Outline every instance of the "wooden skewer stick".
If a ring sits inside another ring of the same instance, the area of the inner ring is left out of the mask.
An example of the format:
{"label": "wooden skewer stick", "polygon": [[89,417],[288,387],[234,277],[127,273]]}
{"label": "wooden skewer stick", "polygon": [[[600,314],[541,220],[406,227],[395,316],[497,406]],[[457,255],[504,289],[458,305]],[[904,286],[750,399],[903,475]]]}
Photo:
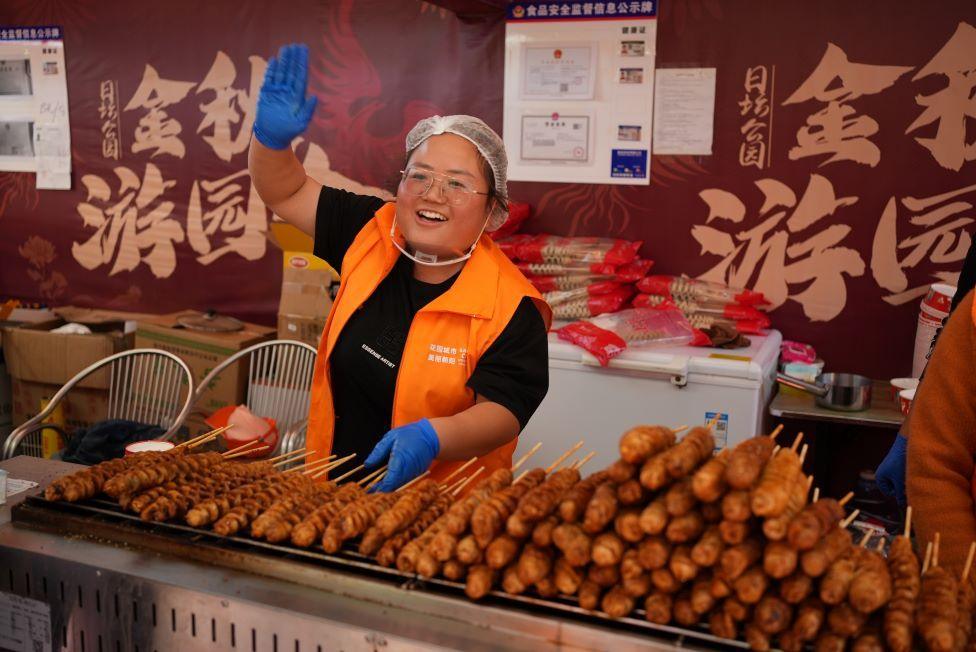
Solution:
{"label": "wooden skewer stick", "polygon": [[549,474],[571,455],[584,445],[584,441],[582,439],[565,452],[545,469],[547,475]]}
{"label": "wooden skewer stick", "polygon": [[926,573],[930,564],[933,550],[932,542],[931,541],[927,543],[926,548],[922,570],[922,576]]}
{"label": "wooden skewer stick", "polygon": [[875,547],[876,551],[881,552],[883,552],[885,545],[885,541],[884,537],[880,537]]}
{"label": "wooden skewer stick", "polygon": [[595,456],[596,452],[592,451],[580,460],[575,463],[573,467],[578,470],[584,465],[591,459]]}
{"label": "wooden skewer stick", "polygon": [[312,472],[306,472],[305,475],[310,475],[312,479],[317,479],[323,475],[343,464],[357,455],[354,453],[346,457],[332,462],[331,462],[322,468]]}
{"label": "wooden skewer stick", "polygon": [[784,424],[780,424],[767,436],[772,439],[776,439],[779,434],[781,433],[784,428]]}
{"label": "wooden skewer stick", "polygon": [[334,483],[339,484],[343,480],[344,480],[355,473],[363,469],[365,465],[361,464],[353,469],[338,477],[333,480]]}
{"label": "wooden skewer stick", "polygon": [[264,443],[260,439],[256,439],[248,442],[242,445],[224,452],[222,454],[226,459],[232,454],[238,453],[250,450]]}
{"label": "wooden skewer stick", "polygon": [[343,464],[356,456],[356,454],[354,453],[350,455],[330,462],[323,467],[314,471],[308,469],[304,472],[305,476],[314,473],[313,478],[316,478],[325,473]]}
{"label": "wooden skewer stick", "polygon": [[542,445],[541,442],[538,442],[525,454],[512,466],[511,470],[513,473],[519,469],[524,463],[540,449]]}
{"label": "wooden skewer stick", "polygon": [[195,443],[213,435],[215,433],[219,433],[224,431],[228,426],[224,426],[207,432],[192,438],[174,447],[176,449],[187,447]]}
{"label": "wooden skewer stick", "polygon": [[808,451],[808,445],[804,444],[802,448],[799,457],[801,465],[804,461]]}
{"label": "wooden skewer stick", "polygon": [[838,501],[839,505],[841,506],[845,506],[847,502],[848,502],[852,499],[854,495],[854,491],[851,491]]}
{"label": "wooden skewer stick", "polygon": [[778,445],[774,447],[772,455],[774,456],[780,451],[782,447]]}
{"label": "wooden skewer stick", "polygon": [[815,487],[813,493],[812,502],[817,502],[819,499],[819,494],[820,492],[819,487]]}
{"label": "wooden skewer stick", "polygon": [[971,543],[968,553],[967,558],[961,578],[963,586],[968,580],[969,574],[971,570],[976,552],[976,541]]}
{"label": "wooden skewer stick", "polygon": [[335,458],[335,454],[326,458],[307,463],[286,470],[282,473],[288,473],[303,472],[320,469],[324,465],[330,463]]}
{"label": "wooden skewer stick", "polygon": [[517,483],[528,474],[530,470],[528,469],[521,473],[513,480],[512,484],[516,484]]}
{"label": "wooden skewer stick", "polygon": [[687,424],[683,424],[679,426],[671,429],[674,434],[678,434],[688,429],[689,426]]}
{"label": "wooden skewer stick", "polygon": [[427,470],[401,486],[395,490],[397,493],[406,489],[411,486],[415,484],[430,474],[430,470]]}
{"label": "wooden skewer stick", "polygon": [[478,459],[476,455],[462,465],[453,471],[440,482],[446,485],[451,479],[465,470],[474,463]]}
{"label": "wooden skewer stick", "polygon": [[790,449],[795,452],[799,449],[799,446],[802,441],[804,437],[804,433],[800,432],[796,437],[793,442]]}
{"label": "wooden skewer stick", "polygon": [[297,452],[288,454],[282,459],[283,455],[273,459],[278,459],[278,461],[271,465],[276,468],[298,461],[308,453],[307,451]]}
{"label": "wooden skewer stick", "polygon": [[482,466],[474,473],[470,476],[467,476],[459,479],[452,484],[441,488],[445,492],[453,493],[458,487],[462,487],[466,485],[470,480],[470,479],[479,474],[485,468]]}
{"label": "wooden skewer stick", "polygon": [[906,518],[905,522],[904,535],[906,538],[910,536],[911,529],[912,511],[912,507],[908,505],[906,512]]}
{"label": "wooden skewer stick", "polygon": [[483,466],[477,469],[473,474],[467,477],[458,485],[454,488],[451,495],[455,497],[460,494],[469,483],[476,477],[484,471],[485,467]]}
{"label": "wooden skewer stick", "polygon": [[864,536],[859,544],[860,548],[866,548],[868,543],[874,534],[869,530],[864,532]]}
{"label": "wooden skewer stick", "polygon": [[855,509],[849,516],[840,523],[841,528],[847,528],[856,519],[860,512],[860,509]]}
{"label": "wooden skewer stick", "polygon": [[225,455],[224,458],[225,460],[238,458],[252,453],[261,452],[268,450],[271,448],[268,444],[258,448],[254,448],[250,450],[236,452],[230,455]]}
{"label": "wooden skewer stick", "polygon": [[287,453],[282,454],[264,461],[269,462],[276,462],[280,460],[286,459],[290,459],[296,457],[306,454],[307,449],[303,447],[294,451]]}
{"label": "wooden skewer stick", "polygon": [[233,423],[217,429],[206,435],[202,438],[187,446],[186,449],[191,449],[204,444],[214,439],[224,432],[233,427]]}
{"label": "wooden skewer stick", "polygon": [[368,482],[387,469],[387,465],[384,465],[370,473],[360,480],[358,482],[361,486],[365,486]]}
{"label": "wooden skewer stick", "polygon": [[936,532],[934,537],[933,552],[932,564],[933,568],[937,568],[939,565],[939,556],[941,536],[941,532]]}
{"label": "wooden skewer stick", "polygon": [[383,468],[385,469],[364,487],[364,488],[368,490],[372,488],[378,484],[384,479],[387,474],[388,469]]}

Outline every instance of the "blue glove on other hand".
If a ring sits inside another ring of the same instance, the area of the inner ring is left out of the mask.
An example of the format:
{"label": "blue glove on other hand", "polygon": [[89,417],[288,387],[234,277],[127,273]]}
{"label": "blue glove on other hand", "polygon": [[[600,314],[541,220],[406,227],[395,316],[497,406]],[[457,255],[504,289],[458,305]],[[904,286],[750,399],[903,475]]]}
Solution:
{"label": "blue glove on other hand", "polygon": [[383,480],[374,487],[375,491],[386,492],[394,490],[427,470],[439,453],[440,445],[437,433],[428,419],[421,420],[389,431],[374,448],[364,463],[367,469],[374,468],[380,465],[389,457],[387,473]]}
{"label": "blue glove on other hand", "polygon": [[905,490],[906,462],[907,452],[907,438],[899,433],[888,453],[875,472],[878,488],[886,495],[895,497],[900,505],[905,505],[907,501]]}
{"label": "blue glove on other hand", "polygon": [[272,57],[269,61],[257,104],[257,113],[254,125],[254,135],[260,143],[272,149],[281,150],[289,147],[292,140],[305,131],[315,110],[317,98],[313,96],[306,98],[308,71],[308,48],[304,45],[293,44],[280,48],[277,60]]}

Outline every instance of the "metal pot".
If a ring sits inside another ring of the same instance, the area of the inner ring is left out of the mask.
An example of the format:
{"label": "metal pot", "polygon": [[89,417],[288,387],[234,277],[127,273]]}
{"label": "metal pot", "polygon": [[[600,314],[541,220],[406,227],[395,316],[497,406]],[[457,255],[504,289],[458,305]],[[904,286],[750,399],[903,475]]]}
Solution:
{"label": "metal pot", "polygon": [[870,408],[873,381],[869,378],[857,374],[837,373],[820,374],[815,383],[809,383],[805,381],[782,373],[777,373],[777,382],[813,394],[817,405],[829,409],[841,411],[861,411]]}

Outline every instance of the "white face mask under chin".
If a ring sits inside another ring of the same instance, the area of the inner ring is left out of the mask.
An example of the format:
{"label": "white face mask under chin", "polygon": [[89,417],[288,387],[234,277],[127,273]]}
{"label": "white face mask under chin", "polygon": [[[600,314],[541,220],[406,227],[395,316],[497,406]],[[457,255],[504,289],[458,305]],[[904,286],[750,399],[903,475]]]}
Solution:
{"label": "white face mask under chin", "polygon": [[486,218],[481,230],[466,253],[454,258],[443,260],[439,258],[436,254],[428,254],[420,251],[416,251],[412,254],[407,251],[405,247],[401,245],[395,235],[397,216],[395,213],[393,224],[391,226],[390,235],[394,245],[401,253],[409,259],[419,264],[434,267],[455,264],[466,260],[470,258],[487,226],[488,219]]}

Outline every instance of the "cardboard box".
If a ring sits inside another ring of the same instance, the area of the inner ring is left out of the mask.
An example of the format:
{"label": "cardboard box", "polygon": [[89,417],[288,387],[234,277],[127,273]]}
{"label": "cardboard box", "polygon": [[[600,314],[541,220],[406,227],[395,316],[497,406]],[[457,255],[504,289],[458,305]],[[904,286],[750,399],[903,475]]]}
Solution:
{"label": "cardboard box", "polygon": [[[56,392],[82,369],[111,355],[132,348],[134,341],[134,321],[126,319],[130,314],[67,307],[56,310],[57,318],[37,323],[25,323],[4,329],[4,355],[11,379],[12,422],[16,427],[40,412],[42,402],[52,398]],[[68,394],[63,405],[66,425],[71,428],[88,426],[107,417],[109,379],[107,369],[87,377]],[[62,334],[50,332],[69,321],[86,325],[94,332],[90,335]],[[126,321],[130,322],[130,328],[126,329]]]}
{"label": "cardboard box", "polygon": [[278,338],[301,341],[317,347],[332,305],[330,293],[333,271],[324,261],[306,252],[283,252],[284,265],[281,297],[278,314]]}
{"label": "cardboard box", "polygon": [[[124,319],[104,320],[85,323],[83,311],[72,313],[72,321],[86,324],[93,332],[87,335],[54,333],[50,331],[68,322],[62,318],[36,324],[28,324],[6,329],[3,343],[4,355],[12,378],[60,387],[86,367],[110,355],[132,348],[134,340],[133,332],[126,333]],[[107,389],[109,385],[108,369],[91,375],[81,382],[78,387]]]}
{"label": "cardboard box", "polygon": [[[108,410],[108,389],[74,387],[61,402],[64,409],[64,421],[69,431],[77,428],[89,426],[106,418]],[[12,378],[12,404],[13,422],[16,427],[40,413],[42,403],[50,399],[62,386]]]}
{"label": "cardboard box", "polygon": [[[196,382],[200,382],[209,372],[225,359],[244,348],[274,337],[275,329],[268,327],[245,323],[240,331],[224,333],[189,329],[179,324],[180,317],[203,314],[195,311],[184,311],[167,315],[152,316],[138,322],[134,344],[138,348],[157,348],[171,352],[182,358],[190,368]],[[224,406],[243,404],[247,378],[247,361],[226,370],[211,384],[194,406],[194,411],[201,411],[208,415]]]}

